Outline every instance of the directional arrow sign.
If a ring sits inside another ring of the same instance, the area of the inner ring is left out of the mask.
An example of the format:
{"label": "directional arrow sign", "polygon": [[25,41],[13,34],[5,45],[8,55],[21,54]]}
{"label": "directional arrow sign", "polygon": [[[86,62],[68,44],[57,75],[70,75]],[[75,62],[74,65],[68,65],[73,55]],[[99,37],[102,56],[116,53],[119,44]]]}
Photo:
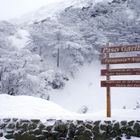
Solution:
{"label": "directional arrow sign", "polygon": [[101,64],[118,64],[131,63],[140,63],[140,57],[119,57],[115,58],[106,58],[101,60]]}
{"label": "directional arrow sign", "polygon": [[112,53],[125,52],[139,51],[140,51],[140,45],[123,45],[125,46],[120,46],[106,47],[101,49],[101,52],[104,53]]}
{"label": "directional arrow sign", "polygon": [[140,68],[131,68],[127,69],[108,69],[110,70],[105,69],[101,70],[101,76],[108,76],[106,75],[112,76],[125,75],[140,75]]}
{"label": "directional arrow sign", "polygon": [[101,81],[101,87],[140,87],[140,80],[110,80],[108,81]]}

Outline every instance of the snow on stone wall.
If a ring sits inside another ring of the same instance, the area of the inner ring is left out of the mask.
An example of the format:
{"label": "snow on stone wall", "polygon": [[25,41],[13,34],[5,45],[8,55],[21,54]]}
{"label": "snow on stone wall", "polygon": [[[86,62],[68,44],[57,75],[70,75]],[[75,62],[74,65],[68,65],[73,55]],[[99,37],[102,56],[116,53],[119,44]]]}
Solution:
{"label": "snow on stone wall", "polygon": [[13,118],[15,119],[1,119],[0,122],[0,139],[24,140],[67,140],[110,140],[114,139],[117,140],[121,140],[125,135],[126,139],[130,139],[132,137],[130,136],[140,137],[140,121],[120,121],[120,122],[113,120],[115,121],[79,121],[81,120],[73,121],[69,120],[65,121],[59,120],[48,120],[44,123],[43,123],[39,120],[31,120],[17,119]]}

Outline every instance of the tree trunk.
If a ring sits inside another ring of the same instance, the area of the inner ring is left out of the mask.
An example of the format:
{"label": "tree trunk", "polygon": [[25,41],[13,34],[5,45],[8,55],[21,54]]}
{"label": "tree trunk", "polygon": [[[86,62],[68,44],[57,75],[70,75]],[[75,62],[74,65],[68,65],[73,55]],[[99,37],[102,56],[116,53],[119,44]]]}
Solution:
{"label": "tree trunk", "polygon": [[60,49],[58,47],[57,54],[57,66],[59,69],[60,63]]}

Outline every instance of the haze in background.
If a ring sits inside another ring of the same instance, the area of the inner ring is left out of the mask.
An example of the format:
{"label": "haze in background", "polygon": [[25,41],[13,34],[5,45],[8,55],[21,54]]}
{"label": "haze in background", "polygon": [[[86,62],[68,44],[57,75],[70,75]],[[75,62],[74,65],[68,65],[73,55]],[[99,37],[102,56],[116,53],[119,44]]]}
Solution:
{"label": "haze in background", "polygon": [[49,4],[61,1],[63,0],[0,0],[0,20],[7,20],[20,17],[20,16],[29,12],[31,12],[38,9],[39,8],[43,6],[45,6]]}

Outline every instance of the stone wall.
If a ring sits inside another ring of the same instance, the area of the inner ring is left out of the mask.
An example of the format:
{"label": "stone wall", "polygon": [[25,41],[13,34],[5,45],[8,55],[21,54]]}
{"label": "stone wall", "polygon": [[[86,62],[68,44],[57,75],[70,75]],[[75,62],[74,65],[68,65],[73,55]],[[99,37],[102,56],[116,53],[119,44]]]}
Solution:
{"label": "stone wall", "polygon": [[19,140],[111,140],[115,138],[115,140],[121,140],[121,137],[124,136],[128,139],[130,139],[132,135],[133,136],[140,137],[140,121],[119,121],[121,122],[115,121],[79,121],[81,120],[75,121],[70,121],[52,120],[48,120],[44,123],[43,123],[39,120],[33,120],[13,119],[1,119],[0,122],[0,138],[5,137],[6,139]]}

